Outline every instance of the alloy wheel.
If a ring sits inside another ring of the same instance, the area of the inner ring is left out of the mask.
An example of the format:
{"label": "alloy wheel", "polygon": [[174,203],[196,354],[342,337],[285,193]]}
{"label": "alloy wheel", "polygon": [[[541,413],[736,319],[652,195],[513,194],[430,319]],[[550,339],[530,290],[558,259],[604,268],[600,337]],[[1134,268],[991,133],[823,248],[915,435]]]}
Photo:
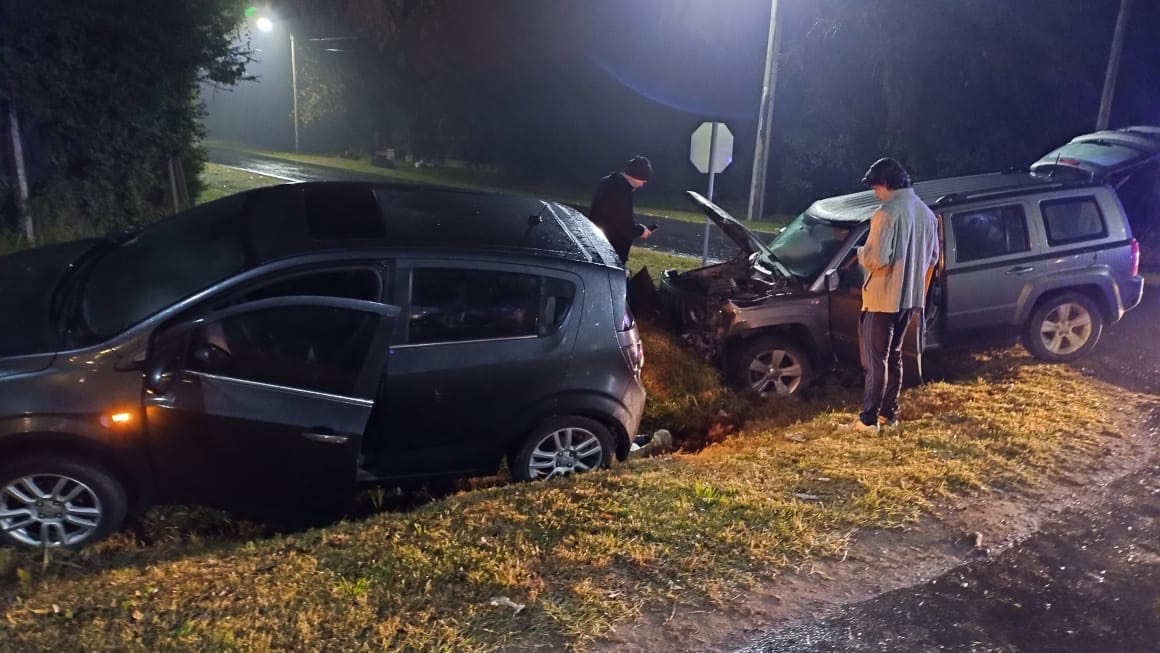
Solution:
{"label": "alloy wheel", "polygon": [[82,481],[63,475],[46,473],[22,476],[12,480],[0,490],[0,530],[16,541],[34,547],[64,547],[89,539],[100,526],[102,518],[102,506],[96,492]]}
{"label": "alloy wheel", "polygon": [[1078,303],[1066,302],[1055,307],[1044,317],[1039,330],[1043,345],[1051,353],[1057,355],[1069,355],[1081,349],[1092,336],[1093,323],[1092,316],[1084,306]]}

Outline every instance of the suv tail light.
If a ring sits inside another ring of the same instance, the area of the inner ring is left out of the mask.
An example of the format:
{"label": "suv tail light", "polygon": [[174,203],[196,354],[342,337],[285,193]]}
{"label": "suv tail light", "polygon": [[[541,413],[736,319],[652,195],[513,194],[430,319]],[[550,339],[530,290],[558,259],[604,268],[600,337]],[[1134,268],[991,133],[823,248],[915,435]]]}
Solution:
{"label": "suv tail light", "polygon": [[1130,276],[1134,277],[1139,275],[1139,266],[1141,254],[1140,244],[1137,239],[1133,238],[1130,243],[1131,263]]}

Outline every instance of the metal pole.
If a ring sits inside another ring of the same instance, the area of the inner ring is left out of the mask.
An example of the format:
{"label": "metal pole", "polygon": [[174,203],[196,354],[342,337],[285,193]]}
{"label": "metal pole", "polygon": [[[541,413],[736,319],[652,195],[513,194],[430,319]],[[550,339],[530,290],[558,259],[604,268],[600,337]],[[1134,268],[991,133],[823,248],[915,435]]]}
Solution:
{"label": "metal pole", "polygon": [[36,240],[33,220],[28,201],[29,194],[21,134],[19,126],[18,116],[14,100],[8,100],[10,131],[17,182],[17,205],[23,228],[25,237],[30,245],[35,245]]}
{"label": "metal pole", "polygon": [[[707,198],[712,202],[714,193],[715,171],[717,160],[717,154],[716,149],[718,130],[721,123],[713,122],[711,128],[709,160],[709,177],[707,194]],[[706,216],[703,243],[703,248],[702,265],[707,264],[709,247],[711,224],[711,220]]]}
{"label": "metal pole", "polygon": [[1122,50],[1128,15],[1132,0],[1122,0],[1115,28],[1105,79],[1096,126],[1097,131],[1107,129],[1110,118],[1110,113]]}
{"label": "metal pole", "polygon": [[299,132],[298,99],[295,43],[292,32],[288,31],[290,44],[290,49],[292,80],[293,108],[294,148],[295,153],[299,153]]}
{"label": "metal pole", "polygon": [[778,0],[771,0],[770,21],[766,55],[765,78],[762,90],[756,137],[751,188],[747,216],[747,220],[762,219],[764,212],[764,198],[771,131],[770,126],[772,121],[777,72],[778,31],[776,23]]}

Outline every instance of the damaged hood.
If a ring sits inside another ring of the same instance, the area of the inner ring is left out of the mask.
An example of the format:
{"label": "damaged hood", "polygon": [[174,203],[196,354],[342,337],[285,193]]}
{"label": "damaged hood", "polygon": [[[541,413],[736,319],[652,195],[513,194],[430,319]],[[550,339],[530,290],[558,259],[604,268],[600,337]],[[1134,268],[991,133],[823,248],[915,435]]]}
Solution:
{"label": "damaged hood", "polygon": [[686,194],[694,204],[732,240],[739,246],[746,257],[759,252],[774,260],[772,252],[760,237],[707,198],[694,191],[686,191]]}

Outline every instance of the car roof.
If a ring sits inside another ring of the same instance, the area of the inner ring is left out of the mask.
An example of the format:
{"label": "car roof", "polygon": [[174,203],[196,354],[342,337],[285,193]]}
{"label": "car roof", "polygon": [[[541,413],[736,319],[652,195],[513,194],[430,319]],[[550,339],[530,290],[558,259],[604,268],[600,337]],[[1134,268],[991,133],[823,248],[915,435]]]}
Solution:
{"label": "car roof", "polygon": [[417,185],[363,182],[307,182],[272,186],[247,192],[246,215],[253,256],[261,262],[317,251],[368,246],[431,251],[489,251],[533,255],[601,265],[618,265],[618,258],[605,237],[581,212],[557,202],[510,194]]}
{"label": "car roof", "polygon": [[[1024,173],[991,173],[916,182],[914,186],[915,193],[928,205],[935,206],[988,197],[999,197],[1031,191],[1046,190],[1062,186],[1064,182]],[[823,199],[813,203],[807,211],[810,215],[829,221],[842,221],[859,222],[868,220],[881,203],[871,190]]]}

